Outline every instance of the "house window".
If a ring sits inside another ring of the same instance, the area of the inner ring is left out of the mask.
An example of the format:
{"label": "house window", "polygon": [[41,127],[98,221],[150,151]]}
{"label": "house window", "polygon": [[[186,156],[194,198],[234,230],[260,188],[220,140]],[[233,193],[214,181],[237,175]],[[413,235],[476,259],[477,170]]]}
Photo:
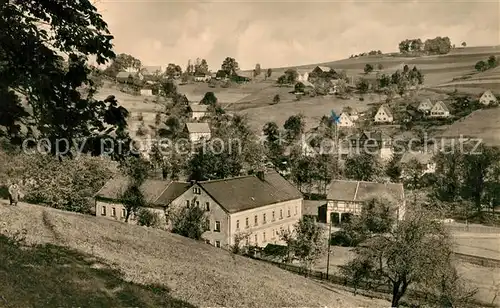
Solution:
{"label": "house window", "polygon": [[239,227],[239,220],[236,220],[236,229],[239,229],[240,225]]}
{"label": "house window", "polygon": [[220,232],[220,221],[216,221],[215,224],[215,229],[214,231],[216,232]]}
{"label": "house window", "polygon": [[291,213],[289,207],[287,210],[287,217],[291,217]]}
{"label": "house window", "polygon": [[246,226],[247,229],[249,226],[249,219],[248,216],[245,220]]}
{"label": "house window", "polygon": [[198,187],[194,187],[193,189],[193,193],[196,194],[201,194],[201,189]]}
{"label": "house window", "polygon": [[199,207],[199,201],[197,201],[195,202],[197,207]]}
{"label": "house window", "polygon": [[283,211],[284,210],[280,209],[280,219],[283,219]]}
{"label": "house window", "polygon": [[210,240],[205,240],[206,245],[207,244],[210,244]]}
{"label": "house window", "polygon": [[102,206],[101,213],[101,215],[106,216],[106,206]]}
{"label": "house window", "polygon": [[266,215],[264,212],[263,217],[263,224],[266,224]]}
{"label": "house window", "polygon": [[122,209],[121,217],[122,215],[122,217],[126,217],[126,210],[124,209]]}
{"label": "house window", "polygon": [[219,248],[221,247],[220,242],[221,241],[215,241],[215,245],[218,249]]}
{"label": "house window", "polygon": [[264,242],[266,242],[266,234],[267,233],[263,232],[263,237],[262,235],[263,241]]}
{"label": "house window", "polygon": [[112,216],[115,217],[116,217],[116,209],[114,206],[112,209]]}
{"label": "house window", "polygon": [[258,224],[258,217],[256,214],[254,217],[254,225],[257,226]]}
{"label": "house window", "polygon": [[258,240],[258,235],[256,234],[255,233],[254,238],[255,244],[257,244]]}
{"label": "house window", "polygon": [[294,215],[297,215],[298,213],[298,208],[299,207],[295,206],[295,211]]}
{"label": "house window", "polygon": [[188,200],[186,200],[186,206],[189,207],[190,207],[190,201]]}
{"label": "house window", "polygon": [[272,211],[272,221],[275,221],[275,211]]}
{"label": "house window", "polygon": [[206,219],[205,224],[205,231],[209,231],[210,229],[210,220],[208,219]]}
{"label": "house window", "polygon": [[208,202],[206,202],[206,211],[210,211],[210,203]]}

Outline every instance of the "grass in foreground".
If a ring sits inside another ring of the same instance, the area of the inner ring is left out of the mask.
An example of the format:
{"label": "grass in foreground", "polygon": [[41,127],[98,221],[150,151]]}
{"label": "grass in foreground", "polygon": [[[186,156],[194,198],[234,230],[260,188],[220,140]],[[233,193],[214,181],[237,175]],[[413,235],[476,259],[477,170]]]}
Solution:
{"label": "grass in foreground", "polygon": [[[27,244],[40,244],[39,248],[28,249],[25,256],[10,246],[10,255],[22,257],[2,257],[1,281],[18,281],[10,285],[0,284],[0,293],[12,307],[40,306],[137,306],[141,307],[150,306],[176,307],[176,302],[188,308],[187,303],[198,306],[253,307],[318,306],[339,307],[387,307],[387,302],[353,295],[345,291],[331,291],[318,283],[280,269],[272,265],[238,256],[214,247],[159,230],[130,225],[101,218],[76,214],[21,203],[17,208],[0,204],[0,224],[10,234],[25,229]],[[92,270],[93,259],[109,265],[110,270]],[[48,289],[52,292],[52,302],[45,304],[42,299],[48,295]],[[93,293],[100,294],[95,303],[91,301]],[[71,295],[69,299],[63,299],[64,294]],[[111,271],[119,269],[123,275]],[[117,298],[121,301],[110,304]]]}

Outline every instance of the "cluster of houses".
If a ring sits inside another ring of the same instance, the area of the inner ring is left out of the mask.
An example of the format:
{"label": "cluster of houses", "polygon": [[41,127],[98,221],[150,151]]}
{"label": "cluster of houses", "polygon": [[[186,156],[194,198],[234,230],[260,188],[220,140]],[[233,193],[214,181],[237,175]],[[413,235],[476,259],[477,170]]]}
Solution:
{"label": "cluster of houses", "polygon": [[439,118],[446,118],[450,116],[450,111],[449,109],[443,101],[438,101],[433,104],[430,99],[426,99],[422,101],[418,104],[417,110],[418,110],[426,115],[430,117]]}
{"label": "cluster of houses", "polygon": [[[147,203],[147,209],[158,214],[161,229],[171,230],[170,214],[183,207],[200,207],[205,213],[204,231],[202,238],[208,244],[227,249],[239,242],[237,238],[245,238],[243,244],[264,247],[268,244],[284,244],[279,235],[285,230],[293,230],[294,226],[303,216],[304,201],[302,193],[293,185],[275,171],[261,171],[252,175],[216,180],[196,182],[186,182],[148,179],[141,187]],[[350,216],[359,214],[364,202],[374,198],[383,196],[393,201],[396,206],[394,214],[399,220],[404,219],[405,209],[404,191],[402,184],[349,181],[335,181],[331,183],[327,198],[327,205],[324,209],[326,216],[325,222],[340,222]],[[127,211],[120,199],[128,184],[127,178],[117,177],[108,181],[95,196],[95,212],[97,216],[119,221],[125,221]],[[127,222],[137,225],[137,217],[132,214]]]}

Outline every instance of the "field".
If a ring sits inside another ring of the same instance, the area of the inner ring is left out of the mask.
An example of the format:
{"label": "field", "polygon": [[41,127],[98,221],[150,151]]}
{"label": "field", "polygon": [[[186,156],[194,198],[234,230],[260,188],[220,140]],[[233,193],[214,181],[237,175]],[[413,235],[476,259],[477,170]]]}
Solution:
{"label": "field", "polygon": [[[500,305],[500,268],[494,268],[484,267],[460,261],[457,261],[457,269],[460,274],[471,287],[478,288],[477,299],[486,303],[491,303],[497,291],[499,294],[494,303]],[[500,234],[497,229],[497,234],[490,233],[472,232],[453,232],[455,243],[455,251],[460,253],[469,254],[490,258],[500,259]],[[330,257],[330,273],[339,273],[339,266],[345,264],[354,257],[354,253],[348,248],[344,247],[332,246]],[[326,253],[316,262],[315,269],[326,273],[327,255]]]}
{"label": "field", "polygon": [[3,233],[11,234],[26,229],[26,242],[42,246],[20,249],[1,238],[0,249],[0,306],[16,307],[63,306],[104,307],[108,306],[133,307],[193,307],[197,306],[256,307],[315,306],[342,307],[383,307],[388,305],[386,301],[369,299],[342,291],[331,291],[318,283],[280,269],[272,265],[234,255],[211,246],[159,230],[130,225],[101,218],[65,212],[33,205],[21,204],[17,208],[0,204],[0,225]]}
{"label": "field", "polygon": [[500,127],[499,123],[500,115],[500,108],[493,108],[491,109],[487,109],[477,110],[465,118],[458,121],[446,128],[442,132],[436,133],[440,137],[448,138],[461,136],[468,137],[481,138],[485,144],[500,146]]}

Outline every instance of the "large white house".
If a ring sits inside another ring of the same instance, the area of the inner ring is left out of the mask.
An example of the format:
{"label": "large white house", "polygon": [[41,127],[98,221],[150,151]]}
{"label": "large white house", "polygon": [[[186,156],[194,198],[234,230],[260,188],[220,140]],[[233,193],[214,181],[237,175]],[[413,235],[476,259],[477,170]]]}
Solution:
{"label": "large white house", "polygon": [[197,142],[203,140],[209,140],[211,137],[211,131],[208,123],[186,123],[186,129],[189,135],[189,138],[191,142]]}
{"label": "large white house", "polygon": [[327,223],[339,224],[344,220],[348,219],[350,215],[360,215],[365,202],[375,198],[381,198],[386,199],[394,204],[395,208],[395,217],[399,220],[404,219],[405,211],[405,197],[403,184],[399,183],[382,183],[358,181],[338,180],[334,180],[330,184],[327,196],[327,204],[326,219]]}
{"label": "large white house", "polygon": [[486,90],[481,96],[479,100],[480,103],[484,105],[489,105],[493,103],[498,103],[498,101],[495,95],[489,90]]}
{"label": "large white house", "polygon": [[183,206],[198,206],[204,209],[206,213],[206,224],[207,228],[202,237],[207,243],[223,248],[229,248],[241,239],[240,245],[248,244],[263,247],[270,243],[275,244],[284,244],[280,239],[280,233],[285,230],[293,230],[294,225],[302,218],[302,208],[303,196],[294,186],[275,171],[269,172],[260,172],[255,175],[199,182],[195,183],[187,190],[172,202],[172,209]]}
{"label": "large white house", "polygon": [[392,123],[394,119],[393,116],[392,112],[388,106],[386,105],[381,105],[375,115],[374,120],[377,123]]}

